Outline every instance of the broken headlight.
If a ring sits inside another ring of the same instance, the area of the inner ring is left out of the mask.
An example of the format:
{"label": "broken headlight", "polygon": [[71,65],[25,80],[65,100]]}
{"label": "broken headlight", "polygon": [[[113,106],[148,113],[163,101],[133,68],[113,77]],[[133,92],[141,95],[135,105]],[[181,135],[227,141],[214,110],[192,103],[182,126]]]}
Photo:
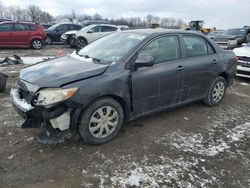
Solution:
{"label": "broken headlight", "polygon": [[65,100],[69,98],[74,95],[78,88],[60,89],[62,88],[49,88],[47,89],[43,89],[38,92],[37,91],[36,97],[37,95],[35,102],[34,100],[35,105],[40,105],[45,106],[60,102]]}

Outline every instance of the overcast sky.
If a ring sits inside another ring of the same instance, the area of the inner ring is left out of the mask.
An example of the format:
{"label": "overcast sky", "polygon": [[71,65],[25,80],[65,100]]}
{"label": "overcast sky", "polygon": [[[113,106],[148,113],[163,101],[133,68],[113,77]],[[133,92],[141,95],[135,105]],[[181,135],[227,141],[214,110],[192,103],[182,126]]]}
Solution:
{"label": "overcast sky", "polygon": [[125,0],[121,1],[117,0],[39,0],[41,1],[33,0],[1,0],[6,6],[13,5],[17,5],[24,8],[30,4],[34,4],[40,6],[42,10],[48,11],[50,13],[55,16],[62,14],[69,14],[74,9],[77,14],[88,14],[92,15],[96,13],[101,14],[105,18],[135,17],[136,16],[144,17],[148,14],[163,17],[161,16],[180,18],[186,21],[197,19],[201,19],[205,21],[207,27],[227,28],[230,27],[240,27],[244,25],[250,25],[250,0],[175,0]]}

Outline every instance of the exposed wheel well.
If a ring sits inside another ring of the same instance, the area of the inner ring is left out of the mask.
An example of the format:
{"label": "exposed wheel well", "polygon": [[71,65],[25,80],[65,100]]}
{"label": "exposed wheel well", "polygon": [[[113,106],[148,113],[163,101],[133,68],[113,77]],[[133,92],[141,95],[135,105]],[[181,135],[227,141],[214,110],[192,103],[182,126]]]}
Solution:
{"label": "exposed wheel well", "polygon": [[88,42],[86,38],[81,36],[80,36],[76,39],[82,39],[86,41],[86,44],[88,44]]}
{"label": "exposed wheel well", "polygon": [[226,72],[222,72],[224,73],[220,73],[219,76],[223,77],[226,81],[226,82],[228,86],[229,76]]}

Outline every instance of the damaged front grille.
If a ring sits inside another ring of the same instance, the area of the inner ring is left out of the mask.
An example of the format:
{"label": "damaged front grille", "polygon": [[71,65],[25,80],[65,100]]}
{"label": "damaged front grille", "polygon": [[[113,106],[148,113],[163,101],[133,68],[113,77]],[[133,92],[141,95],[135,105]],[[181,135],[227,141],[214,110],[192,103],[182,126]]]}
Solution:
{"label": "damaged front grille", "polygon": [[16,86],[17,89],[19,94],[20,99],[23,99],[29,103],[31,103],[34,96],[37,90],[38,90],[38,86],[31,84],[20,79],[20,80],[17,81]]}

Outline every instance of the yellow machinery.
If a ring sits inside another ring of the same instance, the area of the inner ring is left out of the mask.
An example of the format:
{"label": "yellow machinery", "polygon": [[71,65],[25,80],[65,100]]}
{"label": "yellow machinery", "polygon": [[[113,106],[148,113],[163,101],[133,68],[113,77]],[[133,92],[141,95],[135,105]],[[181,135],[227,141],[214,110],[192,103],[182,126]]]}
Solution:
{"label": "yellow machinery", "polygon": [[189,28],[186,28],[186,30],[200,31],[201,32],[205,34],[207,34],[211,32],[211,31],[215,31],[217,29],[213,28],[203,28],[203,25],[206,23],[202,20],[193,20],[195,21],[190,21],[189,24]]}

